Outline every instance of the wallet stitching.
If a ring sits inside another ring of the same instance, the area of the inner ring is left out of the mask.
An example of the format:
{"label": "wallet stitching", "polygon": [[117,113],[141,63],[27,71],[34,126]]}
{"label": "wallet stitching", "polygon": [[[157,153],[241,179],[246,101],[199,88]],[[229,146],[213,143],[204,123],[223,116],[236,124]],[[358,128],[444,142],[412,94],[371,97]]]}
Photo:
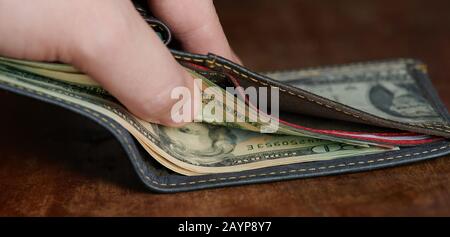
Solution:
{"label": "wallet stitching", "polygon": [[[174,187],[179,186],[193,185],[203,183],[211,183],[221,181],[235,180],[237,179],[242,180],[257,177],[271,176],[278,175],[299,173],[323,171],[322,170],[339,168],[351,166],[375,163],[382,163],[406,157],[416,156],[435,152],[449,148],[450,144],[437,148],[420,152],[411,153],[383,158],[374,159],[366,161],[358,161],[338,164],[336,165],[323,166],[315,168],[311,168],[293,169],[281,171],[276,171],[268,173],[252,174],[246,175],[207,179],[195,181],[175,183],[161,183],[157,181],[152,177],[148,175],[146,171],[143,170],[137,157],[136,153],[127,137],[122,136],[125,147],[131,155],[131,157],[137,165],[138,170],[143,175],[145,179],[156,185],[163,187],[170,186]],[[108,126],[121,135],[123,134],[120,128],[116,126],[103,115],[97,112],[91,110],[85,107],[60,98],[55,97],[44,93],[8,82],[1,82],[3,83],[28,92],[32,94],[36,94],[40,96],[49,98],[59,102],[74,106],[76,108],[82,110],[86,113],[90,114],[104,122]]]}
{"label": "wallet stitching", "polygon": [[[134,150],[126,136],[122,137],[127,149],[131,155],[131,157],[138,165],[138,170],[144,177],[147,180],[158,186],[180,186],[193,185],[201,183],[211,183],[219,181],[224,181],[240,179],[241,180],[259,177],[289,174],[311,172],[315,172],[330,169],[341,168],[343,167],[359,165],[375,163],[382,163],[406,157],[416,156],[424,154],[432,153],[449,148],[450,144],[437,148],[420,152],[411,153],[383,158],[374,159],[366,161],[358,161],[345,163],[341,163],[336,165],[322,166],[315,168],[310,168],[292,169],[267,173],[253,174],[238,176],[234,176],[223,178],[214,178],[195,181],[175,183],[160,183],[150,176],[142,168]],[[17,85],[7,82],[2,82],[4,83],[22,90],[55,100],[59,102],[66,103],[84,111],[85,112],[90,114],[104,122],[120,135],[122,132],[114,123],[107,120],[105,116],[101,114],[79,105],[66,100],[62,99],[37,91]]]}
{"label": "wallet stitching", "polygon": [[[201,63],[205,63],[206,62],[210,65],[214,65],[219,67],[224,68],[246,79],[249,79],[254,82],[266,86],[275,86],[269,83],[262,82],[226,65],[218,63],[214,60],[210,60],[191,58],[192,57],[174,55],[175,59],[180,59],[188,61],[193,61]],[[324,106],[329,109],[333,109],[338,112],[343,113],[349,116],[351,116],[364,121],[369,121],[367,119],[355,114],[321,102],[315,100],[307,97],[303,95],[298,94],[291,91],[279,88],[279,90],[300,98],[301,99],[310,101],[324,107]],[[397,122],[397,123],[431,129],[445,132],[450,133],[450,126],[445,125],[440,123],[438,127],[435,123],[435,125],[431,125],[424,123],[421,124],[417,123],[407,123]]]}
{"label": "wallet stitching", "polygon": [[160,183],[152,179],[144,174],[144,176],[152,181],[152,183],[156,184],[160,186],[178,186],[193,185],[199,183],[210,183],[220,181],[234,180],[238,179],[242,180],[257,177],[270,176],[284,174],[302,173],[310,171],[313,172],[322,171],[322,170],[339,168],[358,165],[386,162],[406,157],[416,156],[420,155],[425,154],[436,152],[450,147],[450,145],[446,145],[439,148],[435,148],[430,150],[420,152],[412,153],[408,153],[404,155],[390,156],[392,157],[374,159],[366,161],[351,162],[338,164],[337,165],[323,166],[315,168],[311,168],[293,169],[281,171],[272,172],[268,173],[254,174],[238,176],[234,176],[225,178],[214,178],[188,182],[174,183]]}
{"label": "wallet stitching", "polygon": [[[324,106],[328,108],[329,109],[334,109],[334,110],[356,118],[364,121],[368,121],[369,120],[360,116],[347,111],[345,111],[336,107],[326,104],[296,93],[291,91],[279,88],[280,91],[286,92],[291,95],[298,97],[304,100],[308,100],[309,101],[317,104],[323,107]],[[207,62],[226,69],[238,75],[242,76],[247,79],[249,79],[256,83],[261,84],[265,86],[274,86],[274,85],[262,82],[258,80],[248,76],[228,66],[218,63],[214,61],[208,61],[207,59]],[[446,132],[450,132],[450,130],[443,129],[442,127],[450,129],[450,126],[449,126],[442,124],[438,124],[441,126],[426,124],[428,123],[405,123],[399,122],[400,124],[404,124],[412,126],[416,126],[426,128],[442,131]]]}

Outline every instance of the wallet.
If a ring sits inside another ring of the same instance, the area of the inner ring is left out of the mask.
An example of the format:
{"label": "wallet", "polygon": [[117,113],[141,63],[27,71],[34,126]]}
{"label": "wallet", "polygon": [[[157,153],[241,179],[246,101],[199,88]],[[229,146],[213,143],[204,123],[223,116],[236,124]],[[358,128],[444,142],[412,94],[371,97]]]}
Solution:
{"label": "wallet", "polygon": [[147,16],[147,21],[167,44],[175,58],[184,66],[204,76],[219,85],[247,88],[251,86],[273,88],[279,88],[280,122],[299,131],[318,134],[326,138],[334,138],[356,140],[383,146],[399,146],[399,150],[391,150],[381,153],[330,160],[284,165],[239,172],[212,174],[197,176],[184,176],[171,171],[154,160],[122,126],[109,118],[97,113],[89,113],[88,109],[30,90],[0,81],[0,88],[73,111],[93,120],[106,129],[119,141],[140,179],[150,191],[169,193],[210,188],[278,181],[374,170],[439,157],[450,153],[450,118],[448,113],[429,80],[425,64],[414,59],[400,59],[342,65],[265,73],[257,73],[214,54],[202,55],[189,53],[178,50],[178,45],[172,38],[168,27],[156,19]]}

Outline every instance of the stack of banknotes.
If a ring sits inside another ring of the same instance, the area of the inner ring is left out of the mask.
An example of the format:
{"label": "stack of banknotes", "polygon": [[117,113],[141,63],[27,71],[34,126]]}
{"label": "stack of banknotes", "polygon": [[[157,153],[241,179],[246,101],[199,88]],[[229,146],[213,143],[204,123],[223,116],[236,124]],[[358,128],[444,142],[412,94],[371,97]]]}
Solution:
{"label": "stack of banknotes", "polygon": [[[382,146],[365,142],[336,138],[328,139],[317,134],[302,132],[281,124],[275,133],[264,133],[260,132],[261,124],[246,121],[237,123],[215,123],[204,116],[202,121],[194,122],[182,127],[174,128],[150,123],[135,116],[131,113],[117,100],[92,79],[71,66],[63,64],[26,61],[0,57],[0,82],[18,87],[86,108],[114,120],[129,131],[149,155],[149,159],[154,159],[169,169],[177,173],[190,176],[217,173],[234,172],[295,163],[319,161],[384,152],[399,149],[396,145],[386,145]],[[187,68],[194,78],[201,80],[205,88],[222,88],[204,76]],[[244,101],[239,101],[237,106],[248,106]],[[216,89],[215,93],[228,93],[224,90]],[[207,97],[207,91],[203,90],[203,98]],[[248,108],[248,113],[252,113],[252,108]],[[229,111],[224,107],[225,114]]]}

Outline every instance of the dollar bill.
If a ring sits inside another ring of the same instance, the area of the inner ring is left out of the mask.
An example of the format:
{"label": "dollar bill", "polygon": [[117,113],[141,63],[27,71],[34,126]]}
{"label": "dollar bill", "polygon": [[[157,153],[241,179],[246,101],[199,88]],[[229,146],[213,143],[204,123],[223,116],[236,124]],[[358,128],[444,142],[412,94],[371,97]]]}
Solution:
{"label": "dollar bill", "polygon": [[[362,141],[313,132],[306,129],[298,128],[280,123],[272,123],[278,118],[273,118],[266,114],[258,112],[254,107],[250,106],[242,100],[234,95],[230,95],[230,93],[204,77],[191,70],[187,69],[193,77],[202,80],[202,85],[203,111],[195,121],[200,122],[205,122],[223,126],[232,127],[256,132],[267,131],[278,134],[297,136],[305,136],[345,143],[366,146],[373,143],[366,141]],[[100,85],[88,76],[67,65],[51,63],[43,63],[24,61],[0,57],[1,64],[18,70],[41,76],[84,88],[93,92],[104,94],[109,94],[102,89]],[[209,103],[218,103],[222,110],[222,119],[217,120],[218,117],[208,111]],[[236,97],[232,102],[223,100],[228,97]],[[248,117],[257,118],[257,122]],[[232,117],[231,121],[226,119],[226,117]],[[209,98],[214,98],[214,100],[209,100]]]}
{"label": "dollar bill", "polygon": [[351,65],[335,68],[322,69],[319,71],[316,69],[267,74],[271,77],[329,99],[377,116],[395,121],[400,121],[405,123],[436,122],[445,122],[436,110],[431,106],[427,100],[427,95],[423,94],[423,90],[419,88],[413,73],[426,71],[425,65],[406,59],[389,62],[380,62],[362,66],[358,64]]}
{"label": "dollar bill", "polygon": [[[344,141],[333,141],[311,136],[297,132],[283,131],[279,134],[264,134],[257,132],[258,124],[246,123],[238,123],[228,126],[224,124],[210,124],[202,122],[191,123],[181,128],[172,128],[150,123],[142,120],[132,114],[113,97],[87,76],[66,65],[20,61],[1,58],[0,63],[0,83],[25,89],[76,105],[107,117],[115,121],[129,131],[149,154],[149,159],[155,159],[164,166],[175,172],[186,175],[199,175],[215,173],[234,172],[288,164],[326,160],[384,152],[389,149],[380,147],[351,145]],[[210,86],[214,84],[200,75],[192,74]]]}

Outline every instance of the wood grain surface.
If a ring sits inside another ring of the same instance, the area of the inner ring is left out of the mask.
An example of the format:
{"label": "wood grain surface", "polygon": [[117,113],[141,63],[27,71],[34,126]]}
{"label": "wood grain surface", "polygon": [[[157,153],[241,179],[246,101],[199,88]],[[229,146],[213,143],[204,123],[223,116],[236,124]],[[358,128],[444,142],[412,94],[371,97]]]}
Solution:
{"label": "wood grain surface", "polygon": [[[64,110],[5,92],[0,92],[0,104],[2,111],[0,118],[0,216],[217,216],[221,215],[250,216],[450,216],[450,161],[447,157],[405,166],[362,173],[217,189],[175,194],[150,194],[140,183],[118,143],[112,140],[107,132],[91,122]],[[391,58],[410,57],[421,59],[428,64],[432,80],[445,104],[450,106],[450,2],[433,0],[358,0],[215,0],[216,5],[231,44],[247,66],[258,71],[266,71]]]}

